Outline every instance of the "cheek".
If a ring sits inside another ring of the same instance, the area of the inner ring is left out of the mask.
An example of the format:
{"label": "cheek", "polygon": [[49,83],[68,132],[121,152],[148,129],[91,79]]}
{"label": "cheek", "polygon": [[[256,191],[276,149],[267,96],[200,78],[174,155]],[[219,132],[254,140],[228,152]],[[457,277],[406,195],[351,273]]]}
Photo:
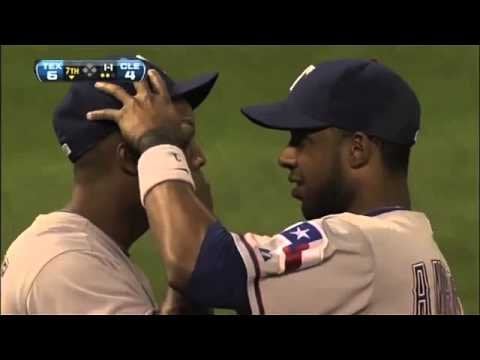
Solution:
{"label": "cheek", "polygon": [[300,169],[305,185],[312,189],[318,187],[322,187],[327,180],[328,176],[331,172],[332,168],[332,162],[328,160],[325,156],[318,154],[313,153],[313,154],[306,153],[299,157],[298,162],[298,168]]}

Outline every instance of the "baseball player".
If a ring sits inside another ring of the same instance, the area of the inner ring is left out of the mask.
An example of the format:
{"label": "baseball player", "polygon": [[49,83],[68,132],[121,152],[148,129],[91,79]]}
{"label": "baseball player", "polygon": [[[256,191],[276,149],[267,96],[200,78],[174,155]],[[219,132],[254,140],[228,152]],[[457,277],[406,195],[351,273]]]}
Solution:
{"label": "baseball player", "polygon": [[[184,155],[184,145],[193,132],[193,124],[188,123],[175,108],[159,72],[149,71],[153,92],[145,81],[137,85],[137,95],[133,96],[113,84],[97,83],[97,87],[114,96],[124,104],[121,110],[101,110],[87,114],[90,120],[110,119],[117,122],[125,139],[141,153],[138,164],[140,192],[156,242],[160,246],[170,285],[192,301],[208,306],[231,308],[241,313],[266,314],[463,314],[462,308],[448,264],[435,242],[431,225],[426,215],[411,208],[407,180],[410,149],[416,141],[420,123],[420,105],[412,89],[399,75],[375,61],[353,60],[337,60],[309,66],[292,84],[287,99],[276,103],[243,108],[242,112],[251,121],[267,128],[290,131],[291,140],[280,154],[279,162],[289,173],[289,180],[294,186],[291,194],[299,200],[306,220],[298,221],[270,237],[253,232],[239,233],[228,230],[194,195],[195,183]],[[269,216],[268,209],[276,204],[266,204],[262,211],[263,216]],[[160,169],[154,166],[159,162],[167,164]]]}
{"label": "baseball player", "polygon": [[[151,314],[159,311],[148,280],[143,273],[129,258],[129,247],[149,228],[145,211],[140,202],[136,162],[139,155],[124,141],[115,122],[88,122],[85,115],[88,111],[100,108],[121,108],[122,104],[112,97],[95,89],[92,83],[75,83],[56,110],[54,117],[54,127],[59,143],[73,165],[73,189],[71,201],[61,210],[39,216],[11,245],[5,255],[1,275],[1,314]],[[217,73],[200,76],[188,82],[175,82],[164,74],[176,111],[189,119],[193,117],[193,110],[207,97],[217,78]],[[204,180],[200,170],[205,163],[205,157],[193,138],[186,147],[190,166],[199,185],[197,192],[206,207],[211,210],[212,204],[208,185]],[[187,304],[176,292],[169,292],[165,305],[165,312],[174,313],[180,306],[183,311],[203,311]],[[133,85],[124,83],[121,88],[134,95],[135,90]]]}

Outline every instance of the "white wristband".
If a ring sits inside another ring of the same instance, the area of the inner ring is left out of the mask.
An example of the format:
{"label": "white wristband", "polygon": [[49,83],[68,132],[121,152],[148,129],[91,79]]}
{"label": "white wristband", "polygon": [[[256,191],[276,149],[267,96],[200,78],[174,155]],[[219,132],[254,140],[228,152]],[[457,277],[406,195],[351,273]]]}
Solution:
{"label": "white wristband", "polygon": [[190,183],[194,189],[195,185],[183,151],[178,147],[171,145],[157,145],[146,150],[140,157],[138,163],[138,172],[141,204],[144,206],[144,201],[147,194],[154,186],[165,181],[174,180],[182,181]]}

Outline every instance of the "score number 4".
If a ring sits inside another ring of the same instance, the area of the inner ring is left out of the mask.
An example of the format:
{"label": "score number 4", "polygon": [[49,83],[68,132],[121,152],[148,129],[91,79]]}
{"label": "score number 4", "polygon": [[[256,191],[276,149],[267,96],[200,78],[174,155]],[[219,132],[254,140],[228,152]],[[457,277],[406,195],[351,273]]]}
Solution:
{"label": "score number 4", "polygon": [[133,81],[136,79],[136,76],[134,71],[128,70],[130,71],[126,71],[125,76],[126,79],[129,79]]}

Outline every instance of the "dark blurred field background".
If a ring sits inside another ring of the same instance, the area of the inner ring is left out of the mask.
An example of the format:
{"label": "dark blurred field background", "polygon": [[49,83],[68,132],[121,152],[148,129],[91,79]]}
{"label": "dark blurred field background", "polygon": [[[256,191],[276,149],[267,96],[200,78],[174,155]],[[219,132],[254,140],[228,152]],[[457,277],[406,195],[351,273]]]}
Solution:
{"label": "dark blurred field background", "polygon": [[[243,105],[274,100],[286,96],[290,85],[307,65],[338,58],[376,58],[396,70],[408,80],[416,91],[423,106],[422,130],[412,158],[410,184],[414,207],[428,213],[435,231],[435,238],[450,264],[467,314],[478,313],[479,291],[478,175],[479,101],[479,49],[472,46],[252,46],[150,46],[146,47],[74,46],[10,46],[2,48],[1,69],[1,168],[2,172],[1,203],[1,257],[10,243],[39,214],[61,208],[69,198],[72,167],[58,147],[51,125],[52,110],[64,94],[68,85],[59,83],[40,83],[34,77],[33,64],[36,59],[87,59],[129,54],[141,54],[162,66],[176,79],[185,79],[200,73],[215,70],[220,72],[219,82],[209,98],[196,113],[199,123],[199,137],[208,157],[207,173],[213,186],[216,210],[225,224],[237,231],[253,230],[271,234],[298,220],[301,216],[297,202],[290,198],[286,174],[276,164],[277,153],[288,139],[287,134],[273,132],[255,127],[240,115],[239,108]],[[162,298],[165,288],[165,278],[161,264],[147,234],[133,246],[132,255],[151,279],[158,299]]]}

